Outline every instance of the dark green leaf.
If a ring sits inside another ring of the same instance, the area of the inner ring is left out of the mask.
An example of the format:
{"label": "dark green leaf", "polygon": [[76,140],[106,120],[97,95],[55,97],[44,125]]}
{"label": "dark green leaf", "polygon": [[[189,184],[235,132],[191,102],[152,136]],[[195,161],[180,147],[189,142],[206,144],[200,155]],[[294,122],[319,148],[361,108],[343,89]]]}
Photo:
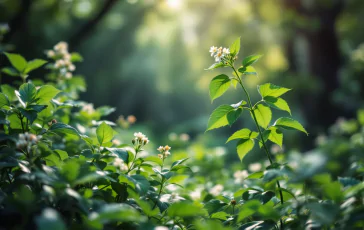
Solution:
{"label": "dark green leaf", "polygon": [[36,217],[35,222],[36,220],[37,228],[39,230],[51,230],[49,229],[56,230],[65,230],[67,229],[65,224],[60,216],[57,211],[51,208],[44,208],[41,215]]}
{"label": "dark green leaf", "polygon": [[204,210],[205,208],[208,212],[210,216],[211,214],[221,210],[221,208],[222,208],[228,204],[226,203],[216,199],[213,199],[209,201],[204,205]]}
{"label": "dark green leaf", "polygon": [[122,148],[105,148],[109,151],[117,156],[125,162],[128,163],[129,154],[127,150]]}
{"label": "dark green leaf", "polygon": [[34,85],[30,83],[25,83],[20,86],[19,91],[17,91],[15,92],[23,106],[26,107],[26,106],[34,101],[36,97],[37,91]]}
{"label": "dark green leaf", "polygon": [[140,194],[138,195],[145,195],[147,192],[150,186],[149,182],[146,178],[141,175],[137,175],[132,175],[131,178],[134,179],[137,192]]}
{"label": "dark green leaf", "polygon": [[74,128],[73,127],[63,123],[58,122],[58,123],[53,124],[49,129],[49,131],[59,134],[69,135],[80,136],[78,131]]}
{"label": "dark green leaf", "polygon": [[257,75],[257,73],[254,67],[250,66],[245,66],[240,68],[239,67],[238,71],[246,75],[251,75],[249,74],[256,75]]}

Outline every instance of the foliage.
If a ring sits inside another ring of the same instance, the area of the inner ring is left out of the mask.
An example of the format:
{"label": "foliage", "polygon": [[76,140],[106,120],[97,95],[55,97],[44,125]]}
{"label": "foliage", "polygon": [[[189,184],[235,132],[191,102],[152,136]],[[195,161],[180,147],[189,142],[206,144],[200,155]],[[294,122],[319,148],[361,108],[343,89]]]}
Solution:
{"label": "foliage", "polygon": [[[272,123],[272,108],[291,114],[288,104],[281,96],[291,89],[268,83],[257,87],[262,100],[253,105],[243,80],[251,75],[258,75],[253,65],[261,56],[255,55],[245,58],[241,67],[235,69],[234,64],[240,48],[240,38],[229,49],[213,50],[216,62],[210,69],[229,67],[233,69],[232,78],[225,74],[219,75],[212,80],[210,86],[210,96],[212,101],[224,95],[231,83],[235,88],[239,83],[247,98],[235,104],[220,105],[212,114],[208,123],[208,130],[234,124],[245,113],[249,113],[256,126],[256,131],[246,128],[240,129],[229,137],[227,142],[237,140],[237,150],[240,161],[257,143],[266,152],[269,162],[265,165],[256,163],[243,170],[240,162],[228,168],[224,164],[225,150],[221,148],[211,149],[198,142],[172,149],[167,145],[158,147],[156,154],[146,149],[153,144],[145,134],[136,131],[130,144],[118,143],[118,134],[123,133],[135,119],[119,119],[116,123],[103,119],[116,109],[106,106],[94,109],[92,104],[79,100],[79,94],[86,89],[83,78],[74,74],[75,68],[74,63],[83,60],[79,54],[69,53],[67,43],[60,43],[46,53],[50,59],[46,65],[37,64],[33,69],[44,67],[49,70],[45,81],[34,78],[31,71],[26,78],[22,74],[30,63],[18,54],[5,54],[12,66],[4,68],[18,71],[17,76],[23,80],[22,84],[1,85],[0,102],[0,120],[2,125],[0,154],[0,227],[6,229],[229,229],[344,229],[363,229],[363,176],[364,168],[363,155],[363,111],[358,112],[358,120],[341,121],[333,127],[329,137],[322,137],[316,150],[302,155],[297,153],[283,154],[283,130],[296,130],[308,134],[299,122],[289,117],[281,117]],[[268,147],[270,142],[279,149],[271,152]],[[22,62],[24,68],[19,67]]]}

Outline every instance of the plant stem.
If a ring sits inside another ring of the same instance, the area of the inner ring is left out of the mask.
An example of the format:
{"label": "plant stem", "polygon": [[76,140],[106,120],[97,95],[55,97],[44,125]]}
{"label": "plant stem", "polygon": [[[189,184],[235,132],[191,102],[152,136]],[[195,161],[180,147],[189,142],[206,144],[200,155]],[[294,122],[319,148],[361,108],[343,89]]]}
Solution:
{"label": "plant stem", "polygon": [[[262,132],[257,120],[255,113],[253,109],[255,106],[252,105],[251,100],[249,94],[240,78],[238,73],[232,63],[230,65],[234,71],[237,77],[237,79],[239,83],[243,89],[246,95],[248,102],[249,107],[251,112],[253,116],[254,121],[258,130],[261,141],[271,165],[273,164],[273,160],[269,151],[264,140]],[[277,186],[279,190],[281,204],[283,205],[284,202],[283,195],[279,181],[277,181]],[[283,223],[282,219],[280,219],[281,227],[282,230],[283,228]]]}
{"label": "plant stem", "polygon": [[[156,207],[158,199],[159,199],[162,192],[163,187],[164,183],[164,177],[162,177],[161,183],[160,190],[158,194],[157,198],[153,206],[152,210]],[[164,164],[164,157],[162,163],[161,168],[161,172],[162,172]]]}

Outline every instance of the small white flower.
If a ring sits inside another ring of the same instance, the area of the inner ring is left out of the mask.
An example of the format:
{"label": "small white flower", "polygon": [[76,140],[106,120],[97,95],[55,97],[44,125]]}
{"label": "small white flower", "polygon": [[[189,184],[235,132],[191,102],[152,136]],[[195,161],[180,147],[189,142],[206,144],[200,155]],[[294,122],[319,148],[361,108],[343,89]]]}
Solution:
{"label": "small white flower", "polygon": [[254,163],[249,165],[249,170],[253,172],[257,172],[257,171],[261,170],[262,166],[261,163]]}
{"label": "small white flower", "polygon": [[165,149],[164,148],[163,146],[159,146],[157,150],[160,152],[161,152]]}
{"label": "small white flower", "polygon": [[54,47],[54,50],[59,51],[67,50],[68,49],[68,45],[67,43],[62,41],[62,42],[57,43]]}
{"label": "small white flower", "polygon": [[211,54],[212,57],[218,50],[218,48],[214,46],[212,46],[209,51]]}
{"label": "small white flower", "polygon": [[229,48],[223,48],[223,52],[224,56],[225,56],[229,54],[230,54],[230,52]]}
{"label": "small white flower", "polygon": [[113,165],[119,169],[121,171],[127,171],[128,169],[127,165],[125,164],[123,160],[119,158],[115,158],[114,163],[113,161]]}
{"label": "small white flower", "polygon": [[193,200],[197,200],[201,198],[201,193],[202,189],[200,188],[198,188],[196,189],[189,194],[190,196]]}
{"label": "small white flower", "polygon": [[158,226],[153,229],[155,230],[169,230],[169,228],[164,226]]}
{"label": "small white flower", "polygon": [[54,57],[55,56],[55,52],[52,50],[48,50],[50,51],[47,51],[46,55],[50,58]]}
{"label": "small white flower", "polygon": [[72,73],[68,72],[65,74],[65,78],[67,79],[71,79],[72,77]]}
{"label": "small white flower", "polygon": [[210,195],[211,193],[213,196],[217,196],[220,195],[224,188],[223,185],[219,184],[216,185],[210,189],[209,193],[210,191]]}
{"label": "small white flower", "polygon": [[76,69],[75,65],[71,64],[69,65],[68,66],[68,70],[70,71],[74,71]]}
{"label": "small white flower", "polygon": [[236,171],[234,174],[234,178],[236,179],[233,181],[237,184],[239,184],[243,182],[246,178],[249,175],[247,170],[244,170],[240,171]]}

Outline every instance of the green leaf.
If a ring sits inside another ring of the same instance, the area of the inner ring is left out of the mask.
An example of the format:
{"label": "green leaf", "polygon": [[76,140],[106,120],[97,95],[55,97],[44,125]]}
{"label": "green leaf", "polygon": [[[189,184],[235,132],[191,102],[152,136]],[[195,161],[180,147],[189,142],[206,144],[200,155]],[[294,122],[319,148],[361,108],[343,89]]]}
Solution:
{"label": "green leaf", "polygon": [[24,71],[25,74],[42,66],[47,63],[47,61],[40,59],[35,59],[33,60],[28,62],[26,67]]}
{"label": "green leaf", "polygon": [[10,101],[15,101],[16,99],[15,90],[16,89],[11,86],[6,84],[2,84],[1,87],[1,91],[7,96]]}
{"label": "green leaf", "polygon": [[79,137],[80,135],[78,131],[74,128],[73,127],[63,123],[58,122],[58,123],[53,124],[48,130],[54,133],[59,134],[70,135],[77,136]]}
{"label": "green leaf", "polygon": [[241,161],[245,156],[245,155],[251,151],[254,146],[255,143],[254,140],[250,139],[241,139],[237,144],[237,149],[238,155]]}
{"label": "green leaf", "polygon": [[212,219],[227,220],[227,217],[231,215],[229,214],[228,214],[225,212],[216,212],[212,214],[211,217]]}
{"label": "green leaf", "polygon": [[229,77],[227,75],[223,74],[221,74],[212,79],[212,80],[210,83],[209,90],[210,94],[211,102],[213,102],[213,100],[223,95],[227,90],[230,86],[231,81]]}
{"label": "green leaf", "polygon": [[49,103],[57,94],[61,92],[61,91],[54,87],[50,85],[46,85],[42,86],[38,89],[36,97],[36,98],[40,99],[36,102],[40,104],[46,103]]}
{"label": "green leaf", "polygon": [[30,83],[25,83],[20,86],[19,91],[15,91],[16,94],[22,105],[25,107],[34,101],[36,97],[37,91],[34,85]]}
{"label": "green leaf", "polygon": [[245,66],[249,66],[253,64],[258,61],[261,56],[262,58],[262,55],[251,55],[243,59],[242,65]]}
{"label": "green leaf", "polygon": [[227,116],[228,113],[233,110],[233,107],[229,105],[222,105],[213,111],[209,119],[207,129],[206,131],[222,127],[228,125],[229,123]]}
{"label": "green leaf", "polygon": [[274,127],[270,127],[269,130],[271,131],[268,137],[269,140],[278,145],[282,148],[283,138],[283,134],[281,130],[276,127],[272,126]]}
{"label": "green leaf", "polygon": [[9,106],[10,106],[10,103],[7,96],[5,94],[1,93],[0,94],[0,108],[1,108],[6,105]]}
{"label": "green leaf", "polygon": [[213,199],[211,200],[206,203],[205,202],[204,209],[206,209],[208,212],[210,216],[211,214],[221,210],[221,208],[222,208],[228,204],[226,203],[216,199]]}
{"label": "green leaf", "polygon": [[73,159],[70,160],[66,162],[66,163],[62,165],[61,170],[61,174],[64,175],[62,176],[68,180],[66,181],[72,182],[76,180],[80,172],[80,167],[81,167],[80,163]]}
{"label": "green leaf", "polygon": [[291,130],[298,130],[307,134],[308,135],[307,131],[304,128],[299,122],[291,118],[285,117],[281,117],[283,118],[280,118],[275,122],[273,126],[280,127],[284,129]]}
{"label": "green leaf", "polygon": [[233,57],[234,57],[239,53],[240,49],[240,36],[239,38],[235,40],[229,48],[230,49],[230,53],[232,56]]}
{"label": "green leaf", "polygon": [[3,53],[6,55],[10,62],[16,70],[17,69],[21,74],[24,71],[27,65],[27,62],[21,55],[12,53],[5,53],[7,52]]}
{"label": "green leaf", "polygon": [[129,154],[127,150],[122,148],[105,148],[109,151],[114,154],[125,162],[128,163]]}
{"label": "green leaf", "polygon": [[17,70],[12,67],[3,67],[1,71],[6,74],[10,76],[15,76],[13,77],[20,76],[20,74]]}
{"label": "green leaf", "polygon": [[240,211],[238,217],[238,222],[239,222],[252,215],[262,206],[260,202],[257,200],[250,200],[241,206]]}
{"label": "green leaf", "polygon": [[71,62],[82,62],[83,61],[83,57],[78,53],[74,52],[72,53],[71,54]]}
{"label": "green leaf", "polygon": [[[272,114],[271,109],[267,106],[262,104],[258,104],[253,110],[251,113],[254,113],[256,117],[258,123],[261,127],[266,128],[267,128],[272,118]],[[253,114],[252,115],[253,117]]]}
{"label": "green leaf", "polygon": [[103,144],[111,141],[114,135],[114,130],[108,125],[104,122],[103,122],[97,127],[96,132],[97,138],[100,145],[104,145]]}
{"label": "green leaf", "polygon": [[246,75],[251,75],[249,74],[256,75],[257,75],[257,73],[254,67],[250,66],[243,66],[245,67],[241,67],[237,70],[240,72]]}
{"label": "green leaf", "polygon": [[19,110],[23,116],[27,118],[29,121],[31,125],[37,117],[37,113],[38,115],[37,111],[30,109],[32,110],[22,109],[24,108],[19,108]]}
{"label": "green leaf", "polygon": [[227,143],[232,140],[239,139],[253,139],[257,137],[258,135],[258,133],[250,130],[246,128],[235,132],[236,133],[232,134],[226,142]]}
{"label": "green leaf", "polygon": [[57,211],[51,208],[44,208],[41,215],[36,217],[35,220],[37,227],[38,230],[50,230],[48,229],[57,230],[65,230],[67,229],[65,224],[60,216]]}
{"label": "green leaf", "polygon": [[184,201],[180,202],[171,204],[169,208],[168,207],[168,212],[167,212],[170,217],[182,217],[180,218],[189,217],[200,216],[204,216],[207,214],[205,210],[198,206],[192,203]]}
{"label": "green leaf", "polygon": [[327,203],[309,203],[304,206],[311,211],[311,216],[314,221],[322,224],[329,225],[333,223],[338,217],[337,215],[339,214],[340,210],[339,206],[333,204]]}
{"label": "green leaf", "polygon": [[291,90],[291,89],[286,88],[275,85],[270,83],[265,83],[267,84],[260,85],[258,86],[258,90],[262,98],[268,97],[278,97],[282,95]]}
{"label": "green leaf", "polygon": [[143,176],[138,174],[134,175],[132,175],[131,178],[134,179],[135,186],[137,191],[139,194],[140,195],[145,195],[147,193],[150,186],[150,184],[148,180]]}
{"label": "green leaf", "polygon": [[92,212],[89,216],[88,219],[92,221],[99,221],[105,224],[111,222],[134,222],[138,223],[146,221],[146,217],[142,216],[141,215],[138,211],[131,206],[127,204],[119,204],[113,203],[115,204],[106,204],[102,205],[100,209],[99,208],[96,212]]}
{"label": "green leaf", "polygon": [[291,114],[291,112],[288,104],[285,100],[281,98],[277,98],[269,96],[265,97],[264,96],[264,100],[270,107],[281,110],[286,111],[290,114]]}
{"label": "green leaf", "polygon": [[226,65],[221,62],[217,63],[215,63],[208,68],[204,70],[212,70],[218,68],[225,67]]}
{"label": "green leaf", "polygon": [[241,114],[243,110],[242,108],[236,108],[238,109],[234,109],[230,111],[227,115],[228,124],[231,126],[239,117]]}

